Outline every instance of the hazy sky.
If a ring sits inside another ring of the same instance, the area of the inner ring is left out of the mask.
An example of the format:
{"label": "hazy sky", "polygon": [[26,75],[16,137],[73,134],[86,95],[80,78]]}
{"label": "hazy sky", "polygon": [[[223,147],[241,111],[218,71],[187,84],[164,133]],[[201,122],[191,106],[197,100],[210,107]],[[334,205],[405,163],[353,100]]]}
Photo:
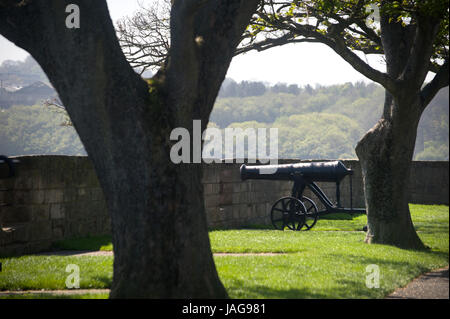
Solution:
{"label": "hazy sky", "polygon": [[[361,80],[369,82],[369,80],[356,71],[329,48],[321,44],[293,44],[271,49],[260,53],[251,52],[233,59],[227,76],[239,81],[246,80],[255,80],[268,82],[274,84],[278,82],[295,83],[302,85],[318,83],[324,85],[349,82],[355,82]],[[111,16],[114,21],[121,17],[131,14],[139,8],[137,0],[107,0]],[[7,59],[16,60],[22,60],[29,54],[4,38],[0,36],[0,63]],[[378,69],[384,70],[384,66],[379,57],[371,56],[369,62]],[[138,0],[145,3],[152,0]]]}

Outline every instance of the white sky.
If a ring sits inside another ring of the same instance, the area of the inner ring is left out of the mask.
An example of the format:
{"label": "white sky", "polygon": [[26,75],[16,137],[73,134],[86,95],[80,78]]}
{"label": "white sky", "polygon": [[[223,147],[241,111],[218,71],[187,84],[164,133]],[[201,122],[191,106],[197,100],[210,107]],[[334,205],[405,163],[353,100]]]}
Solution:
{"label": "white sky", "polygon": [[[233,59],[227,75],[237,81],[247,80],[262,81],[274,84],[280,82],[289,83],[296,83],[300,85],[315,84],[328,85],[349,82],[354,82],[362,80],[366,82],[371,82],[354,69],[330,49],[323,44],[293,44],[271,49],[261,53],[251,52]],[[126,15],[130,15],[139,8],[137,0],[107,0],[111,16],[114,21]],[[0,35],[0,63],[7,59],[14,60],[22,60],[29,54],[1,36]],[[372,56],[368,60],[373,67],[384,70],[380,57]],[[138,0],[144,3],[151,0]]]}

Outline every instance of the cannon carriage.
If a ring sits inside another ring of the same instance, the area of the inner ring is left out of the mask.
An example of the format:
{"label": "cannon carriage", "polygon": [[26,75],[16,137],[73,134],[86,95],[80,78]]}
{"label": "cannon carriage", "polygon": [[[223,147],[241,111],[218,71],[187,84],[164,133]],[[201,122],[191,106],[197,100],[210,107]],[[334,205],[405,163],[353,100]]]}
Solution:
{"label": "cannon carriage", "polygon": [[[366,213],[365,208],[353,208],[352,193],[352,180],[353,170],[346,168],[344,164],[340,161],[330,161],[328,162],[321,162],[301,163],[278,165],[268,165],[248,166],[244,164],[240,168],[240,176],[243,181],[250,179],[275,180],[280,180],[293,181],[293,187],[290,196],[280,198],[273,205],[270,214],[272,224],[277,229],[283,230],[287,228],[296,231],[311,229],[316,223],[319,217],[326,214],[336,213],[359,214]],[[350,208],[341,207],[340,194],[340,183],[347,175],[350,179]],[[315,182],[332,182],[336,184],[336,202],[334,205]],[[303,194],[306,188],[310,189],[312,193],[314,193],[326,209],[319,211],[314,201]]]}

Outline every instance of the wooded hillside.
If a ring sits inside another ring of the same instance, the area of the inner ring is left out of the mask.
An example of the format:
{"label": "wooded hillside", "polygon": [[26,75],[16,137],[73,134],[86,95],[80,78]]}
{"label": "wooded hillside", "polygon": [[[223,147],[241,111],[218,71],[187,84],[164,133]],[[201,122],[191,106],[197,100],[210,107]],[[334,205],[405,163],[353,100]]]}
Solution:
{"label": "wooded hillside", "polygon": [[[384,96],[384,90],[376,84],[352,83],[324,87],[320,86],[311,86],[299,87],[295,85],[279,84],[272,86],[259,82],[237,82],[227,78],[223,85],[210,118],[210,126],[219,128],[236,127],[246,128],[251,127],[278,128],[279,146],[278,154],[280,158],[319,159],[356,158],[354,147],[363,134],[373,126],[380,117]],[[33,106],[11,106],[0,111],[0,154],[13,155],[40,154],[52,154],[85,155],[84,150],[73,127],[61,126],[64,121],[64,116],[52,109],[38,104]],[[449,92],[447,87],[441,91],[426,110],[420,122],[415,155],[415,160],[449,160],[449,110],[448,106]]]}

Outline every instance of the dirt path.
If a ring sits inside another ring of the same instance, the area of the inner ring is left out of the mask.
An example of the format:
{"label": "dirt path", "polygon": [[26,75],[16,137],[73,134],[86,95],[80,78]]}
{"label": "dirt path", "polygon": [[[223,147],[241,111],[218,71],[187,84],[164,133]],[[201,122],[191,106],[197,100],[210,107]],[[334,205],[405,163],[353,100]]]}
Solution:
{"label": "dirt path", "polygon": [[92,294],[109,294],[110,290],[108,289],[71,289],[69,290],[36,290],[16,291],[18,290],[10,291],[0,291],[0,297],[4,296],[8,296],[21,295],[19,296],[28,295],[69,295]]}
{"label": "dirt path", "polygon": [[113,252],[111,251],[77,251],[65,250],[63,251],[55,251],[40,253],[39,253],[35,255],[46,256],[65,256],[70,257],[75,256],[73,257],[94,256],[113,256]]}
{"label": "dirt path", "polygon": [[398,289],[385,298],[388,299],[449,299],[449,266],[424,274],[415,279],[406,286]]}

